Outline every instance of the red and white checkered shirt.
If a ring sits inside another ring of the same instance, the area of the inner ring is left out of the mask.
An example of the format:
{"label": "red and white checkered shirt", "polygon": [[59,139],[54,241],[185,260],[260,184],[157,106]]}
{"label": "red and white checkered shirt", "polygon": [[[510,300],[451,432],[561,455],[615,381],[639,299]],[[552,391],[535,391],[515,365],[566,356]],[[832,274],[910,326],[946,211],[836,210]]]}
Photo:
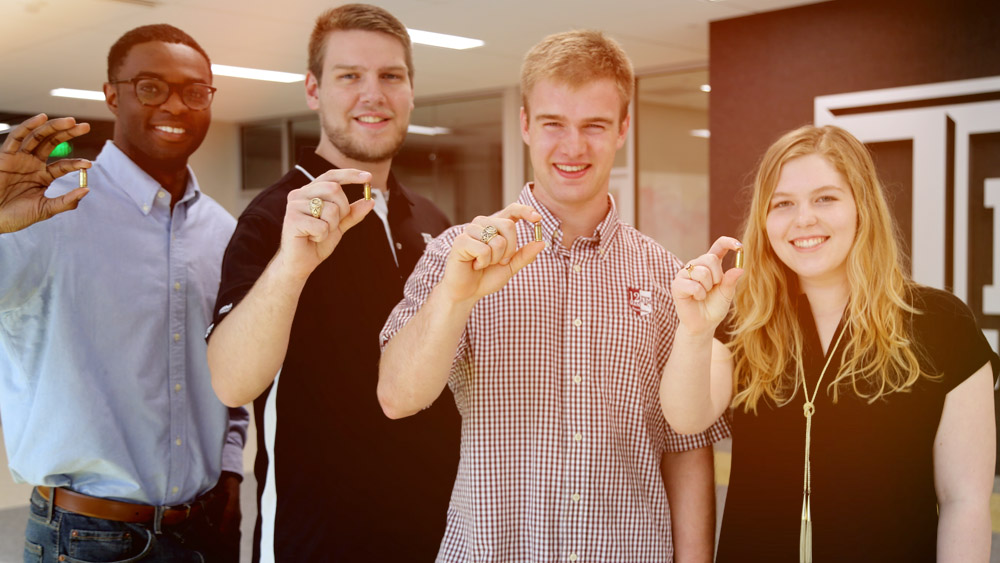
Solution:
{"label": "red and white checkered shirt", "polygon": [[[560,222],[534,198],[529,183],[518,200],[540,212],[548,247],[498,292],[482,298],[473,309],[453,363],[449,382],[462,418],[461,459],[438,561],[569,562],[668,562],[673,552],[668,504],[659,469],[663,451],[681,451],[706,446],[729,435],[728,424],[722,419],[701,435],[683,436],[672,432],[662,414],[658,394],[660,379],[678,322],[668,288],[681,264],[651,238],[620,222],[612,199],[609,213],[590,238],[578,238],[568,250],[561,245]],[[443,275],[451,244],[464,227],[452,227],[429,245],[406,285],[404,300],[394,309],[382,333],[382,346],[413,317]],[[524,221],[517,223],[518,247],[534,239],[534,226]]]}

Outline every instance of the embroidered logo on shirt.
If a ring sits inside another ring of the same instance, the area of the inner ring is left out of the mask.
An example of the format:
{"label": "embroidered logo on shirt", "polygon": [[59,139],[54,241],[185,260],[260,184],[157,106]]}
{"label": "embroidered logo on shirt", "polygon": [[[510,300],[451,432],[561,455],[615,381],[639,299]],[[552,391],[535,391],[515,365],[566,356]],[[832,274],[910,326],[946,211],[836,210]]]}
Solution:
{"label": "embroidered logo on shirt", "polygon": [[434,237],[428,233],[421,233],[425,245],[429,245],[433,240]]}
{"label": "embroidered logo on shirt", "polygon": [[640,316],[645,316],[653,312],[652,301],[652,292],[648,290],[635,289],[630,287],[628,291],[629,308],[636,314]]}

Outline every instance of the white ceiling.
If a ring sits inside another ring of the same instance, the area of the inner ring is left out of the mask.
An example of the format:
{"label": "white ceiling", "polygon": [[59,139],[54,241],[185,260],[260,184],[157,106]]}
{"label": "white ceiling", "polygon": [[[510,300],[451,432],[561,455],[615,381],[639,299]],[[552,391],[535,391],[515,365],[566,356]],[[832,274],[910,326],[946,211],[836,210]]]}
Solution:
{"label": "white ceiling", "polygon": [[[200,42],[215,63],[304,73],[308,37],[315,17],[336,2],[309,0],[0,0],[0,17],[4,30],[0,37],[0,112],[78,116],[85,119],[111,118],[103,102],[54,98],[48,92],[57,87],[99,90],[105,78],[107,50],[125,31],[144,24],[170,23],[188,32]],[[595,28],[604,30],[620,41],[640,73],[668,68],[708,64],[708,22],[810,3],[802,0],[376,0],[409,27],[482,39],[487,44],[479,48],[462,51],[414,45],[415,86],[417,98],[497,89],[516,84],[522,55],[544,35],[573,28]],[[302,83],[279,84],[216,76],[218,90],[212,116],[219,121],[246,121],[304,113]]]}

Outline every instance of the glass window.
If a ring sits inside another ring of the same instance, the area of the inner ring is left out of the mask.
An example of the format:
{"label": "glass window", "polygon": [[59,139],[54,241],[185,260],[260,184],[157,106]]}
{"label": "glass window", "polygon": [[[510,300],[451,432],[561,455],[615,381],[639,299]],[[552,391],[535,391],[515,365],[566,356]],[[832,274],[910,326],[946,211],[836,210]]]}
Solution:
{"label": "glass window", "polygon": [[703,69],[639,77],[635,118],[638,174],[637,227],[676,255],[683,262],[705,253],[709,247],[708,118],[709,94],[701,88],[708,83],[708,70]]}
{"label": "glass window", "polygon": [[430,199],[455,223],[468,222],[476,216],[491,214],[502,208],[502,96],[497,94],[472,98],[419,102],[411,115],[411,124],[404,146],[393,162],[394,174],[408,187]]}
{"label": "glass window", "polygon": [[287,168],[287,159],[284,152],[285,148],[285,140],[284,133],[287,123],[283,120],[262,123],[245,125],[241,126],[241,154],[242,186],[243,190],[259,190],[267,187],[283,176]]}

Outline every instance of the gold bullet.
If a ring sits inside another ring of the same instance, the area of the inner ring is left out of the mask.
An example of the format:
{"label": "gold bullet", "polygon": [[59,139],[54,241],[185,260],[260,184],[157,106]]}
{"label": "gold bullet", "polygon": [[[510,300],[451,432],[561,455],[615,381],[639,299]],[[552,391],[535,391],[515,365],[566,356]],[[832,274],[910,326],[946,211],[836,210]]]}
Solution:
{"label": "gold bullet", "polygon": [[544,240],[543,237],[542,227],[539,221],[534,223],[535,237],[535,242],[541,242]]}
{"label": "gold bullet", "polygon": [[371,184],[369,183],[365,183],[364,186],[364,199],[367,200],[371,200],[373,199],[372,194]]}
{"label": "gold bullet", "polygon": [[86,169],[80,169],[79,178],[79,188],[86,188],[88,185],[88,177]]}
{"label": "gold bullet", "polygon": [[735,261],[735,268],[743,268],[744,258],[744,251],[742,247],[741,247],[736,250]]}

